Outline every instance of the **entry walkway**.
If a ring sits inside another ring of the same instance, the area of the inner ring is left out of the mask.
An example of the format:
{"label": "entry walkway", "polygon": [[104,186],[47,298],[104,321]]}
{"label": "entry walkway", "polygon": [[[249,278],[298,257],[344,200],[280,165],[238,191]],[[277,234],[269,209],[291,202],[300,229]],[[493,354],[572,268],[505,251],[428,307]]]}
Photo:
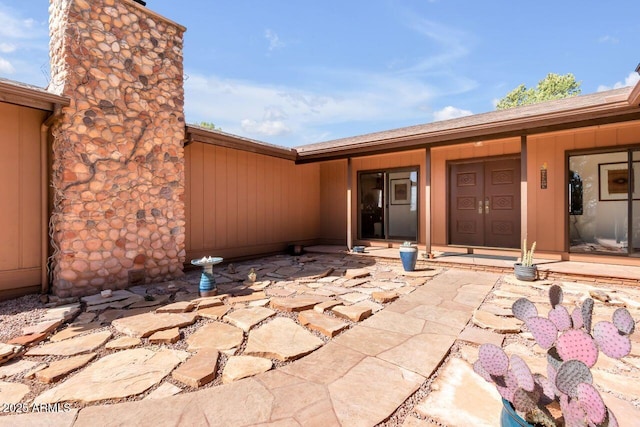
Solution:
{"label": "entry walkway", "polygon": [[385,420],[426,382],[446,357],[458,336],[470,320],[474,311],[482,302],[501,276],[496,274],[451,269],[437,276],[410,294],[403,296],[370,318],[358,324],[312,354],[281,368],[230,384],[161,399],[88,407],[68,412],[40,413],[0,417],[0,425],[111,426],[152,425],[157,426],[248,426],[267,425],[290,426],[372,426]]}
{"label": "entry walkway", "polygon": [[[535,258],[534,262],[538,267],[539,275],[542,279],[590,282],[597,282],[616,285],[625,285],[640,286],[640,266],[619,265],[608,263],[569,261]],[[512,256],[489,250],[479,250],[478,253],[438,252],[436,257],[431,259],[419,258],[418,264],[431,267],[448,267],[461,268],[502,273],[513,273],[513,265],[518,259],[517,255]],[[399,252],[397,248],[367,247],[364,253],[356,255],[385,259],[399,259]],[[328,253],[346,251],[346,247],[336,246],[317,246],[304,249],[314,252]],[[424,250],[419,252],[424,255]]]}

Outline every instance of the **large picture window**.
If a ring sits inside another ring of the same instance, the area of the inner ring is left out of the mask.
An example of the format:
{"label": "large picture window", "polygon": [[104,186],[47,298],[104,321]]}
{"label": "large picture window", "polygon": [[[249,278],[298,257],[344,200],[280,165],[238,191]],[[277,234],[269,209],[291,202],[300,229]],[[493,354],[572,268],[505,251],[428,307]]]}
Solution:
{"label": "large picture window", "polygon": [[[624,255],[638,253],[640,249],[640,169],[640,151],[626,150],[620,151],[569,156],[569,237],[570,253],[595,253]],[[576,176],[580,177],[580,206],[576,206]]]}

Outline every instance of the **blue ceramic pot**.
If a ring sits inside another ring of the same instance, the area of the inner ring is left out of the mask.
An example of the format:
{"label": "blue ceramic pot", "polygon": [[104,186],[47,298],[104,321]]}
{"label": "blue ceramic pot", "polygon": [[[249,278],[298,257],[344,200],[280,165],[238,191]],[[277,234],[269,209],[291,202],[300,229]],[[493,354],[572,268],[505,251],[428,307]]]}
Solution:
{"label": "blue ceramic pot", "polygon": [[522,418],[516,412],[509,401],[502,399],[503,407],[501,413],[500,419],[500,423],[501,427],[533,427],[533,425],[529,423]]}
{"label": "blue ceramic pot", "polygon": [[414,271],[417,259],[418,252],[417,247],[413,246],[400,246],[400,257],[405,271]]}

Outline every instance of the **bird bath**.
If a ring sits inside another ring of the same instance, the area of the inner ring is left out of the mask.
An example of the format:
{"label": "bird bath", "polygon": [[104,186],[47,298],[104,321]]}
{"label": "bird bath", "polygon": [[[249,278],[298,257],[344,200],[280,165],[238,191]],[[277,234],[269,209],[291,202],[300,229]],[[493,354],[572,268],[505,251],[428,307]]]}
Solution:
{"label": "bird bath", "polygon": [[213,265],[221,263],[224,259],[220,257],[202,257],[204,258],[191,260],[191,264],[194,265],[203,267],[203,269],[199,286],[199,292],[201,297],[217,296],[217,289],[215,279],[213,276]]}

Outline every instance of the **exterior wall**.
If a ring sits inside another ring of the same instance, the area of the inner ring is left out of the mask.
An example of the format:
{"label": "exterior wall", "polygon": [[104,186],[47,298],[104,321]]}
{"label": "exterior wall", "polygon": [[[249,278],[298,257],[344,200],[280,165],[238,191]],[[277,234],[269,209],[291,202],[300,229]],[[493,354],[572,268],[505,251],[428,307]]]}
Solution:
{"label": "exterior wall", "polygon": [[[355,243],[365,243],[369,241],[362,241],[357,239],[358,231],[358,171],[378,170],[416,166],[418,167],[418,184],[419,188],[418,199],[418,243],[425,243],[426,233],[426,221],[424,212],[425,200],[425,188],[426,182],[424,174],[426,162],[426,150],[413,150],[399,153],[371,156],[352,159],[352,193],[351,197],[352,209],[352,235]],[[387,245],[387,242],[383,242],[382,245]],[[375,240],[371,244],[376,245]]]}
{"label": "exterior wall", "polygon": [[[636,145],[640,147],[640,122],[632,122],[625,124],[601,126],[529,137],[527,145],[528,151],[528,198],[527,202],[529,223],[527,233],[531,241],[537,241],[538,251],[564,252],[567,233],[567,226],[565,213],[566,205],[566,151],[603,148],[608,147]],[[540,189],[540,167],[547,163],[548,189]]]}
{"label": "exterior wall", "polygon": [[40,110],[8,104],[0,103],[0,144],[2,151],[0,158],[0,228],[2,232],[2,242],[0,246],[0,299],[39,291],[41,282],[42,260],[41,211],[42,207],[41,188],[41,140],[40,129],[48,113]]}
{"label": "exterior wall", "polygon": [[448,202],[447,197],[448,177],[446,161],[481,158],[520,153],[520,138],[508,139],[482,142],[478,144],[474,143],[435,148],[431,149],[432,157],[432,196],[431,200],[432,206],[432,245],[447,245],[448,228],[447,209]]}
{"label": "exterior wall", "polygon": [[206,143],[195,142],[185,147],[186,171],[186,189],[185,194],[187,223],[186,236],[187,260],[204,256],[220,256],[226,258],[247,257],[284,250],[289,243],[315,244],[320,233],[320,164],[296,165],[293,161]]}
{"label": "exterior wall", "polygon": [[71,99],[70,105],[63,109],[60,121],[53,127],[53,169],[54,207],[52,221],[54,254],[53,293],[60,296],[93,294],[103,289],[125,288],[133,284],[179,278],[185,258],[184,179],[184,155],[182,146],[184,135],[182,46],[184,28],[161,17],[130,0],[52,0],[50,10],[52,81],[50,89]]}
{"label": "exterior wall", "polygon": [[321,243],[327,244],[346,245],[347,236],[347,160],[338,160],[320,163],[320,183]]}

